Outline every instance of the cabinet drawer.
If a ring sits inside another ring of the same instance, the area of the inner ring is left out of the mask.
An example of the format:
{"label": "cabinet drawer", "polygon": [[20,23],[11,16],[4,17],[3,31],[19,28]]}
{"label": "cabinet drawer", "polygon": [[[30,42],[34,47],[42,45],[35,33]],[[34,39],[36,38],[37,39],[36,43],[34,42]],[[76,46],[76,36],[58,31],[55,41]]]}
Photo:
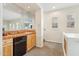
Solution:
{"label": "cabinet drawer", "polygon": [[10,43],[14,42],[13,41],[12,37],[11,39],[9,39],[3,40],[3,45]]}

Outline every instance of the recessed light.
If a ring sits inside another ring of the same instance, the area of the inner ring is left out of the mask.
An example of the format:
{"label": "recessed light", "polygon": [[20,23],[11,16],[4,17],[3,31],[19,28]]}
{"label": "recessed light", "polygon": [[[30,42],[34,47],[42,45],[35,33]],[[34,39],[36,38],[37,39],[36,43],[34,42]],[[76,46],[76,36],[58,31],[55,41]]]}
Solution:
{"label": "recessed light", "polygon": [[30,8],[30,6],[27,7]]}
{"label": "recessed light", "polygon": [[57,7],[53,6],[52,8],[55,9]]}

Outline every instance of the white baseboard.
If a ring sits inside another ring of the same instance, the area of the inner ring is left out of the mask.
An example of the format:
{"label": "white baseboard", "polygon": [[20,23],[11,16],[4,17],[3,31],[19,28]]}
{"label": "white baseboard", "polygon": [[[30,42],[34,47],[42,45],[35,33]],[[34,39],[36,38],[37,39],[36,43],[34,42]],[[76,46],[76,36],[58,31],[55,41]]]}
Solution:
{"label": "white baseboard", "polygon": [[50,40],[44,40],[50,42],[62,43],[63,42],[59,42]]}

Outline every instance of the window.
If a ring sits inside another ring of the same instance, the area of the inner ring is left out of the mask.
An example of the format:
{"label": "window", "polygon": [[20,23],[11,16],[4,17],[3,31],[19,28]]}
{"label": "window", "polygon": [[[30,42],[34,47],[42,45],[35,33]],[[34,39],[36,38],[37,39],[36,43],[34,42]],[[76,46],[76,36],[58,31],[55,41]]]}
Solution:
{"label": "window", "polygon": [[73,15],[67,15],[67,27],[70,28],[74,28],[75,26],[75,19]]}
{"label": "window", "polygon": [[53,17],[52,20],[52,28],[58,28],[58,17]]}

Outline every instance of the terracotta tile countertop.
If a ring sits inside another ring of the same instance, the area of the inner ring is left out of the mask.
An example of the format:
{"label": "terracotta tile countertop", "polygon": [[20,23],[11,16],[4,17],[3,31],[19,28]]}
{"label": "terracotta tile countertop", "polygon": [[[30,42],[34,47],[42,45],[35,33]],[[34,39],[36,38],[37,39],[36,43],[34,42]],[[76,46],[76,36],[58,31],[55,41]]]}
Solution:
{"label": "terracotta tile countertop", "polygon": [[31,35],[29,34],[34,34],[35,32],[35,30],[20,30],[16,31],[11,31],[4,33],[3,39],[8,39],[17,37],[22,36]]}

